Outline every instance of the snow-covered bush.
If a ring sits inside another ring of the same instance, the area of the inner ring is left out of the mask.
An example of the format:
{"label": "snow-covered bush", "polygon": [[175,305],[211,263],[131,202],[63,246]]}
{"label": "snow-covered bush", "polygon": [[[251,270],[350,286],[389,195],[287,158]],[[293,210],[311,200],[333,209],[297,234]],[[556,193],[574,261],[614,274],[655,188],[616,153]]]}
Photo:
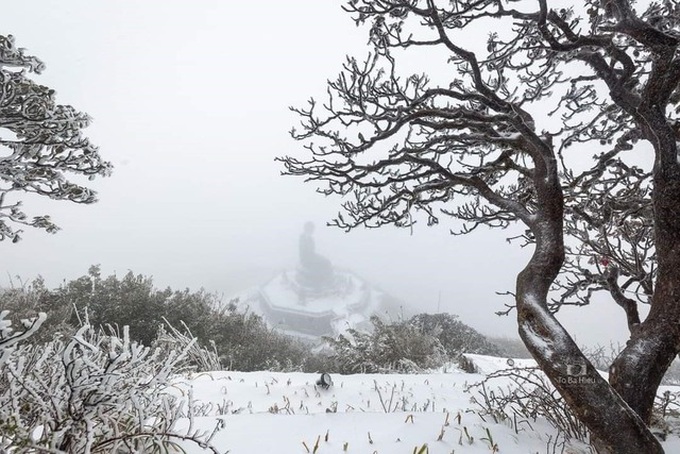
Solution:
{"label": "snow-covered bush", "polygon": [[421,331],[431,334],[437,338],[446,351],[449,358],[455,359],[463,353],[471,353],[498,356],[502,353],[500,348],[474,329],[460,321],[456,315],[446,313],[430,314],[422,313],[414,316],[408,320],[408,324],[415,327]]}
{"label": "snow-covered bush", "polygon": [[[91,266],[87,274],[66,283],[54,291],[58,298],[74,306],[81,318],[87,316],[91,325],[96,328],[108,326],[128,326],[131,338],[145,345],[151,345],[155,337],[158,327],[164,324],[163,317],[169,318],[168,304],[174,298],[172,289],[159,290],[155,288],[151,278],[129,272],[121,278],[115,275],[102,278],[99,266]],[[180,319],[172,318],[170,322],[177,326]],[[209,311],[209,306],[205,305],[205,312]],[[194,334],[200,335],[198,328]],[[178,304],[175,310],[183,306]]]}
{"label": "snow-covered bush", "polygon": [[325,338],[331,349],[331,358],[335,364],[336,371],[342,373],[406,372],[413,372],[442,365],[446,358],[444,349],[437,338],[415,326],[404,322],[390,324],[384,323],[378,316],[374,316],[370,318],[373,326],[372,332],[366,333],[352,329],[348,330],[347,335],[341,335],[336,338]]}
{"label": "snow-covered bush", "polygon": [[[121,336],[84,325],[69,339],[58,339],[38,346],[25,343],[10,350],[0,368],[0,452],[14,453],[27,452],[103,453],[166,452],[181,440],[189,440],[216,451],[209,444],[212,434],[175,430],[176,423],[183,414],[183,404],[169,393],[170,379],[193,344],[189,343],[182,351],[149,348],[130,340],[128,329],[124,328]],[[3,337],[8,329],[3,324]]]}
{"label": "snow-covered bush", "polygon": [[500,349],[475,330],[459,321],[455,315],[440,313],[442,314],[418,314],[405,321],[386,323],[376,316],[371,317],[372,331],[368,333],[352,329],[347,331],[346,335],[325,339],[331,349],[330,357],[336,372],[346,373],[395,371],[404,372],[412,372],[440,366],[448,360],[458,359],[461,353],[471,353],[500,355]]}
{"label": "snow-covered bush", "polygon": [[12,321],[7,318],[9,315],[9,310],[0,310],[0,368],[7,361],[19,342],[26,340],[35,333],[44,322],[46,318],[46,313],[40,313],[37,317],[21,320],[23,331],[16,332],[12,327]]}
{"label": "snow-covered bush", "polygon": [[[535,367],[511,367],[490,374],[482,381],[468,387],[466,391],[472,393],[471,402],[478,405],[478,414],[483,418],[491,418],[497,423],[507,423],[518,433],[524,430],[531,430],[534,422],[540,418],[545,420],[558,430],[557,444],[560,439],[562,443],[575,439],[586,442],[589,438],[589,432],[584,424],[580,421],[576,417],[542,371]],[[494,383],[499,379],[506,383],[508,378],[511,384],[504,388],[497,387]]]}
{"label": "snow-covered bush", "polygon": [[70,323],[73,310],[73,305],[58,300],[52,292],[46,287],[43,279],[39,277],[30,282],[22,282],[15,286],[13,282],[10,288],[0,289],[0,311],[9,311],[11,320],[16,324],[25,319],[30,319],[40,312],[48,315],[41,325],[39,330],[35,331],[31,334],[31,342],[45,342],[61,335],[69,335],[76,331],[75,325]]}
{"label": "snow-covered bush", "polygon": [[178,365],[183,368],[193,369],[197,372],[205,372],[222,370],[220,359],[213,342],[210,349],[203,347],[191,333],[186,324],[182,323],[183,332],[176,328],[166,321],[167,326],[161,326],[158,331],[153,346],[170,351],[175,350],[181,350],[185,351],[184,360]]}
{"label": "snow-covered bush", "polygon": [[236,301],[232,301],[220,310],[214,312],[207,335],[215,344],[222,363],[228,370],[251,371],[259,370],[282,371],[304,370],[306,361],[311,354],[309,346],[299,340],[280,333],[269,327],[260,316],[239,307]]}
{"label": "snow-covered bush", "polygon": [[[302,370],[310,353],[308,348],[300,342],[269,329],[261,317],[241,308],[235,300],[223,304],[216,295],[203,291],[175,291],[169,288],[162,290],[155,288],[151,278],[129,272],[121,278],[114,275],[103,277],[98,266],[89,268],[88,274],[67,283],[50,293],[60,306],[66,303],[76,307],[79,315],[88,317],[92,326],[129,326],[130,338],[146,345],[153,345],[160,327],[167,324],[177,327],[183,326],[204,346],[209,346],[216,352],[223,367],[233,370],[249,371],[258,370]],[[195,364],[201,369],[208,366],[199,363]]]}

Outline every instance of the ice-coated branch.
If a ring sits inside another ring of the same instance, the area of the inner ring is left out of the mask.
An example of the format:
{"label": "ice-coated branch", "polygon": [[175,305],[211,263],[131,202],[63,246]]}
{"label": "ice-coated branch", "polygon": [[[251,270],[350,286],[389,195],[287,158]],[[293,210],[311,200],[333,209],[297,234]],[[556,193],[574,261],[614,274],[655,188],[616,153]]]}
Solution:
{"label": "ice-coated branch", "polygon": [[9,239],[15,242],[20,239],[21,230],[13,226],[20,225],[44,229],[49,232],[55,232],[59,229],[46,214],[29,218],[17,197],[26,192],[33,193],[53,199],[88,204],[97,201],[96,191],[69,179],[68,175],[79,175],[92,179],[98,176],[108,176],[111,171],[111,164],[103,160],[97,148],[81,132],[90,122],[90,117],[70,106],[57,104],[54,90],[36,83],[29,77],[29,73],[40,73],[45,67],[37,58],[25,55],[23,50],[16,47],[12,36],[0,36],[0,137],[0,191],[0,240]]}
{"label": "ice-coated branch", "polygon": [[[327,102],[296,110],[302,120],[301,131],[293,131],[293,137],[301,141],[305,156],[281,158],[286,174],[301,176],[317,185],[319,193],[344,197],[343,210],[332,224],[348,229],[360,226],[413,226],[420,211],[431,225],[447,214],[463,222],[462,234],[482,225],[502,228],[519,221],[527,227],[521,237],[534,253],[517,278],[515,296],[520,335],[539,365],[593,435],[594,442],[602,452],[662,452],[646,426],[661,372],[678,352],[677,330],[670,329],[669,320],[680,320],[676,297],[680,277],[678,201],[680,194],[678,91],[680,11],[671,1],[638,6],[627,0],[588,0],[578,5],[555,9],[545,0],[529,1],[517,6],[496,0],[349,0],[346,7],[358,24],[367,24],[374,54],[362,65],[351,59],[338,79],[330,83]],[[587,304],[596,291],[607,291],[626,314],[632,337],[612,374],[611,387],[597,372],[552,313],[564,304]],[[404,74],[396,63],[408,53],[427,52],[432,81],[424,74]],[[581,363],[590,386],[575,388],[564,380],[570,364]],[[480,27],[489,30],[486,48],[464,39]],[[642,142],[652,146],[655,164],[643,171],[635,163],[647,159]],[[647,302],[662,307],[640,321],[636,303]],[[598,410],[607,407],[606,419]]]}
{"label": "ice-coated branch", "polygon": [[[0,450],[10,452],[23,446],[38,452],[73,453],[104,453],[122,450],[133,452],[148,452],[159,447],[164,450],[178,448],[178,443],[191,442],[213,453],[219,452],[210,442],[216,431],[201,432],[191,427],[181,428],[181,419],[191,417],[185,401],[171,392],[173,374],[179,371],[178,366],[192,346],[193,341],[184,344],[181,351],[158,348],[153,350],[130,340],[126,328],[120,337],[114,332],[96,331],[85,324],[71,338],[54,340],[41,345],[23,344],[10,350],[0,368]],[[5,332],[9,328],[5,325],[0,325]]]}
{"label": "ice-coated branch", "polygon": [[24,330],[16,333],[11,326],[12,324],[11,320],[7,320],[10,311],[4,310],[0,312],[0,368],[11,353],[13,348],[20,342],[25,341],[37,331],[47,318],[47,314],[43,312],[39,313],[36,317],[29,319],[22,320],[22,326]]}

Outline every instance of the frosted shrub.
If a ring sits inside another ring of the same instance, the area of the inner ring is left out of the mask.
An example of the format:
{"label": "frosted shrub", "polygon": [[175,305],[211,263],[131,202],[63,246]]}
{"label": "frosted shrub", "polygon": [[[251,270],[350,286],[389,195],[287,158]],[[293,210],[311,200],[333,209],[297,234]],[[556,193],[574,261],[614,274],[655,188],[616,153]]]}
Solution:
{"label": "frosted shrub", "polygon": [[37,331],[33,331],[30,336],[33,343],[40,343],[49,341],[58,336],[72,334],[77,328],[71,323],[78,320],[72,320],[73,306],[66,301],[60,301],[46,288],[44,280],[39,277],[30,282],[19,281],[19,285],[15,286],[13,281],[10,281],[10,288],[0,289],[0,311],[9,311],[11,318],[15,323],[22,319],[30,319],[42,311],[48,315]]}
{"label": "frosted shrub", "polygon": [[[533,430],[532,423],[539,418],[543,418],[559,432],[554,443],[568,443],[571,438],[585,442],[589,441],[589,432],[585,426],[573,413],[542,371],[534,367],[512,367],[486,375],[485,379],[478,383],[469,386],[466,391],[472,393],[471,402],[479,406],[478,414],[483,418],[490,417],[497,423],[506,422],[518,433],[523,430]],[[509,383],[505,389],[494,383],[499,379]]]}
{"label": "frosted shrub", "polygon": [[9,311],[3,309],[0,313],[0,368],[6,360],[7,360],[17,344],[34,334],[46,319],[46,313],[41,313],[36,317],[22,320],[24,331],[15,332],[12,327],[12,322],[8,319]]}
{"label": "frosted shrub", "polygon": [[167,392],[170,378],[193,344],[189,342],[182,350],[150,349],[130,340],[126,326],[121,336],[96,331],[86,324],[69,339],[52,341],[40,346],[25,344],[10,350],[0,368],[0,452],[16,453],[23,452],[106,453],[167,452],[176,447],[175,443],[181,440],[192,441],[216,453],[216,449],[209,446],[213,433],[201,433],[175,430],[176,423],[183,411],[180,402]]}
{"label": "frosted shrub", "polygon": [[456,315],[445,313],[432,314],[422,313],[416,315],[409,319],[407,323],[422,332],[429,333],[436,337],[446,351],[447,356],[451,359],[457,359],[464,353],[473,353],[487,355],[499,356],[501,352],[500,348],[474,329],[460,321]]}
{"label": "frosted shrub", "polygon": [[240,307],[237,300],[233,300],[211,313],[210,321],[206,323],[206,337],[196,336],[202,340],[207,339],[214,344],[222,365],[228,370],[251,371],[261,370],[280,371],[302,370],[310,355],[308,346],[299,340],[283,334],[268,326],[261,316]]}
{"label": "frosted shrub", "polygon": [[157,333],[153,346],[162,349],[172,350],[173,349],[180,349],[186,351],[183,359],[179,366],[183,368],[190,369],[196,372],[205,372],[222,370],[222,366],[214,342],[211,343],[212,349],[204,348],[191,333],[185,322],[181,322],[184,333],[176,328],[164,319],[166,326],[161,325]]}
{"label": "frosted shrub", "polygon": [[406,372],[416,372],[441,366],[447,361],[460,358],[463,352],[495,355],[500,353],[499,349],[482,335],[458,320],[454,314],[418,314],[408,320],[386,323],[376,316],[371,317],[372,332],[363,332],[350,328],[346,333],[335,338],[324,338],[330,348],[329,361],[335,371],[343,373]]}
{"label": "frosted shrub", "polygon": [[370,318],[374,330],[370,333],[364,333],[354,329],[349,329],[346,335],[340,335],[336,338],[325,338],[332,351],[329,358],[335,363],[336,370],[341,373],[358,373],[417,372],[422,370],[441,366],[445,359],[445,352],[438,339],[416,327],[404,322],[388,324],[380,320],[376,315]]}
{"label": "frosted shrub", "polygon": [[[221,368],[244,371],[263,370],[302,369],[309,354],[305,345],[289,337],[270,329],[261,317],[240,307],[236,299],[223,304],[219,297],[202,290],[195,292],[189,290],[175,291],[169,288],[162,290],[154,287],[152,278],[129,272],[121,279],[115,275],[102,277],[99,266],[92,266],[86,275],[62,285],[59,289],[47,291],[44,299],[52,301],[50,308],[75,307],[78,316],[88,316],[92,326],[129,326],[131,338],[146,345],[164,345],[170,336],[173,342],[183,343],[182,333],[167,329],[160,333],[162,338],[157,338],[159,327],[175,326],[190,334],[191,339],[196,338],[203,345],[203,349],[193,349],[189,354],[189,361],[200,370],[213,370]],[[76,324],[75,317],[71,317],[72,322]]]}

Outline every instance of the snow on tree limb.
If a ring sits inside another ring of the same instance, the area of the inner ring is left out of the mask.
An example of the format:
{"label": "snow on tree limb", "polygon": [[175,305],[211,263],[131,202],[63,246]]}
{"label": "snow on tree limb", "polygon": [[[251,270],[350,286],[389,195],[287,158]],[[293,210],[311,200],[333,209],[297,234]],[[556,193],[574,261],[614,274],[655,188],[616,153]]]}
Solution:
{"label": "snow on tree limb", "polygon": [[59,229],[47,214],[28,218],[16,193],[30,192],[56,200],[66,200],[77,203],[90,204],[98,199],[95,191],[68,178],[68,174],[84,176],[90,179],[111,174],[112,165],[101,158],[97,148],[81,132],[91,121],[90,117],[68,105],[57,104],[54,90],[38,84],[28,77],[29,72],[39,74],[44,68],[44,64],[35,57],[27,56],[22,48],[16,48],[12,35],[0,36],[0,240],[11,239],[14,243],[20,239],[21,229],[16,229],[16,225],[40,228],[52,233]]}
{"label": "snow on tree limb", "polygon": [[[346,229],[387,225],[412,227],[421,212],[429,225],[447,215],[461,222],[463,234],[481,225],[504,228],[519,221],[528,229],[518,237],[534,248],[534,255],[518,276],[515,296],[520,334],[542,369],[594,435],[597,450],[660,452],[660,447],[643,424],[649,421],[655,390],[680,345],[678,292],[680,279],[680,167],[678,163],[680,83],[680,8],[675,2],[661,1],[638,6],[627,0],[589,1],[567,8],[553,9],[546,0],[509,3],[498,0],[440,2],[435,0],[351,0],[344,6],[358,24],[367,24],[373,53],[361,63],[350,57],[338,78],[328,83],[328,99],[322,104],[312,100],[306,109],[293,109],[302,119],[301,130],[292,130],[292,136],[303,143],[305,157],[283,157],[284,174],[303,176],[323,194],[343,196],[342,211],[331,224]],[[606,290],[625,311],[632,339],[617,360],[610,386],[603,380],[552,314],[565,304],[587,304],[593,291]],[[405,54],[428,50],[427,66],[432,75],[402,73],[396,62],[409,64]],[[591,388],[573,388],[565,378],[574,362],[582,363]],[[654,162],[643,171],[633,164],[644,152],[643,141],[653,150]],[[472,30],[478,34],[481,28],[490,32],[485,48],[468,39]],[[637,301],[652,303],[649,317],[639,321]],[[618,433],[602,422],[603,418],[615,419]],[[603,407],[616,408],[605,416]]]}

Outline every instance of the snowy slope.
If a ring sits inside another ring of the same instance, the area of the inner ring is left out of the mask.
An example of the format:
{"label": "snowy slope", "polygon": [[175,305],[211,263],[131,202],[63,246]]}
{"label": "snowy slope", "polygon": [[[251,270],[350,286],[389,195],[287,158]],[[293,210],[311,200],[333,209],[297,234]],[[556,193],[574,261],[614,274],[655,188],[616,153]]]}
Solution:
{"label": "snowy slope", "polygon": [[[528,421],[516,431],[509,423],[496,423],[487,416],[483,419],[479,414],[479,407],[470,400],[476,391],[466,392],[467,386],[486,378],[481,374],[470,374],[455,369],[435,373],[411,375],[368,375],[334,376],[334,386],[325,391],[316,386],[317,375],[303,373],[243,372],[219,372],[203,373],[176,381],[175,392],[194,401],[192,428],[209,431],[221,420],[225,425],[212,441],[222,452],[239,453],[313,453],[340,453],[410,453],[417,452],[427,443],[428,453],[544,453],[548,452],[587,453],[588,447],[579,442],[553,447],[558,433],[545,420]],[[475,356],[474,361],[487,373],[506,367],[506,359]],[[664,445],[667,452],[680,452],[680,440],[672,435]],[[182,446],[190,454],[206,452],[198,447],[187,444]],[[510,382],[501,380],[496,384],[504,388]]]}

